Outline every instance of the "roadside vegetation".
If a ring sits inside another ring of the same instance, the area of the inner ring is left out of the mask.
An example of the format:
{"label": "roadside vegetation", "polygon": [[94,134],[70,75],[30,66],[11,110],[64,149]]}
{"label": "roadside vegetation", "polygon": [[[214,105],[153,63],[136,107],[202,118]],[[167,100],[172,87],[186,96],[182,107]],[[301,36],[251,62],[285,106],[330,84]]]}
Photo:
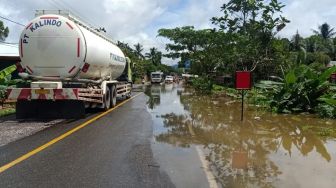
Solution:
{"label": "roadside vegetation", "polygon": [[15,110],[12,104],[5,104],[6,96],[6,91],[8,87],[13,87],[19,82],[21,82],[21,80],[12,80],[11,77],[11,73],[15,71],[16,69],[16,65],[12,65],[0,71],[0,117],[11,114],[15,113]]}
{"label": "roadside vegetation", "polygon": [[177,72],[177,70],[170,66],[166,65],[162,61],[163,53],[158,50],[158,49],[154,47],[150,48],[149,52],[145,53],[144,54],[144,50],[143,46],[139,43],[133,46],[134,47],[129,46],[129,44],[125,43],[119,41],[117,44],[122,50],[125,54],[126,56],[130,58],[134,66],[133,71],[133,78],[136,84],[137,83],[141,83],[142,79],[146,74],[148,78],[149,77],[151,72],[157,71],[161,71],[165,74],[168,75],[174,72]]}
{"label": "roadside vegetation", "polygon": [[[185,62],[191,62],[190,73],[201,76],[193,80],[192,85],[198,90],[217,93],[223,91],[234,97],[239,97],[233,87],[235,71],[240,70],[252,71],[255,86],[249,93],[249,101],[256,105],[266,107],[275,112],[282,113],[299,113],[304,112],[317,113],[322,117],[336,118],[336,104],[335,85],[329,81],[332,73],[336,72],[336,68],[327,68],[328,63],[332,60],[336,61],[336,41],[334,29],[326,22],[313,31],[313,35],[305,38],[301,37],[298,30],[290,39],[280,37],[282,31],[290,21],[283,16],[281,11],[285,5],[275,0],[268,1],[264,0],[255,0],[251,1],[241,0],[231,0],[221,7],[222,16],[211,18],[214,28],[198,30],[191,26],[168,29],[163,28],[158,31],[158,35],[171,41],[165,46],[168,52],[165,56],[176,59],[180,59],[179,67],[185,67]],[[230,82],[222,83],[216,81],[219,76],[231,77]]]}

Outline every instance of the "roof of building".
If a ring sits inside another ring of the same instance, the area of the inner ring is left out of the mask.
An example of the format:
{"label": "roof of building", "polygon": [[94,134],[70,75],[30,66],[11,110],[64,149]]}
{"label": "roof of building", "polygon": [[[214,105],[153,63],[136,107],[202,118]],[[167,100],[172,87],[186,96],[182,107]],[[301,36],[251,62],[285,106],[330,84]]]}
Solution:
{"label": "roof of building", "polygon": [[1,43],[0,41],[0,60],[20,60],[19,53],[19,48],[18,44],[13,44]]}

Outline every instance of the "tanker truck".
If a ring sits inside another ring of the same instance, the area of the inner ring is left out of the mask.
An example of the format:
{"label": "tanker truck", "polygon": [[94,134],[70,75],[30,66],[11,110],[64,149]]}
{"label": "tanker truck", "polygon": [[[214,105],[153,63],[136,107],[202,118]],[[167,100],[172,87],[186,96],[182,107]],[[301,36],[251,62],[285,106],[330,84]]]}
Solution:
{"label": "tanker truck", "polygon": [[36,11],[35,18],[26,26],[22,32],[19,43],[19,49],[21,62],[18,66],[19,76],[31,83],[26,85],[15,88],[8,88],[7,95],[8,100],[16,100],[16,118],[46,117],[59,118],[79,118],[85,116],[85,109],[90,108],[96,108],[106,110],[116,106],[117,98],[131,98],[132,83],[131,62],[110,38],[103,34],[93,27],[65,11],[52,11],[41,10]]}

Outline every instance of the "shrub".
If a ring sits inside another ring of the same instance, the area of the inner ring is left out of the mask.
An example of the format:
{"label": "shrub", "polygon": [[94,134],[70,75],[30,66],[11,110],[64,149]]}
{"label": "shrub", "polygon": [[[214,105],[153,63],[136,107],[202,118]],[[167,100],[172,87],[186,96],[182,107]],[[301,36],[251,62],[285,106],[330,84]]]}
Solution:
{"label": "shrub", "polygon": [[1,85],[0,86],[0,106],[3,106],[3,104],[6,98],[6,88],[8,87]]}
{"label": "shrub", "polygon": [[320,98],[324,95],[329,91],[331,85],[328,81],[331,74],[336,71],[336,67],[330,68],[325,71],[320,73],[314,70],[307,66],[302,65],[288,71],[284,78],[281,82],[277,82],[265,81],[255,86],[265,91],[265,94],[271,98],[270,104],[272,109],[277,112],[281,113],[304,112],[311,112],[317,109],[325,108],[321,115],[327,115],[331,113],[332,109],[328,106],[324,105],[320,105],[321,101],[328,104],[328,105],[332,105],[333,99]]}
{"label": "shrub", "polygon": [[320,117],[329,118],[336,118],[336,108],[335,106],[324,103],[319,104],[316,108],[316,111]]}
{"label": "shrub", "polygon": [[314,53],[307,53],[307,55],[306,59],[305,64],[309,65],[315,63],[313,64],[317,64],[323,66],[327,65],[331,60],[329,56],[327,54],[320,52],[316,52]]}
{"label": "shrub", "polygon": [[225,87],[219,85],[213,84],[212,89],[213,92],[220,92],[225,90]]}
{"label": "shrub", "polygon": [[195,89],[205,92],[211,92],[213,85],[212,80],[207,77],[202,76],[202,77],[195,78],[192,80],[192,84],[195,88]]}
{"label": "shrub", "polygon": [[321,117],[332,118],[336,118],[336,89],[332,87],[331,88],[328,93],[322,96],[318,99],[320,102],[320,104],[316,107],[316,111],[320,116]]}

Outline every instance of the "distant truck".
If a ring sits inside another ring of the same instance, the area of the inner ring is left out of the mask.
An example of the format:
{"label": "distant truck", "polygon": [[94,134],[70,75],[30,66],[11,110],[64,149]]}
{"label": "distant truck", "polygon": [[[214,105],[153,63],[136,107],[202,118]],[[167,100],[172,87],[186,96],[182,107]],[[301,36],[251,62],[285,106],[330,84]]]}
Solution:
{"label": "distant truck", "polygon": [[36,18],[29,22],[22,32],[19,43],[19,47],[21,62],[18,68],[20,77],[32,82],[30,84],[23,87],[7,89],[7,98],[10,100],[16,100],[16,118],[29,118],[43,116],[65,118],[79,118],[85,116],[85,108],[98,108],[107,110],[116,105],[117,97],[131,98],[132,80],[131,62],[125,56],[121,50],[113,41],[91,26],[73,16],[69,12],[61,11],[48,11],[42,10],[36,12]]}
{"label": "distant truck", "polygon": [[155,71],[157,72],[152,72],[151,75],[151,83],[162,83],[164,81],[163,72]]}

